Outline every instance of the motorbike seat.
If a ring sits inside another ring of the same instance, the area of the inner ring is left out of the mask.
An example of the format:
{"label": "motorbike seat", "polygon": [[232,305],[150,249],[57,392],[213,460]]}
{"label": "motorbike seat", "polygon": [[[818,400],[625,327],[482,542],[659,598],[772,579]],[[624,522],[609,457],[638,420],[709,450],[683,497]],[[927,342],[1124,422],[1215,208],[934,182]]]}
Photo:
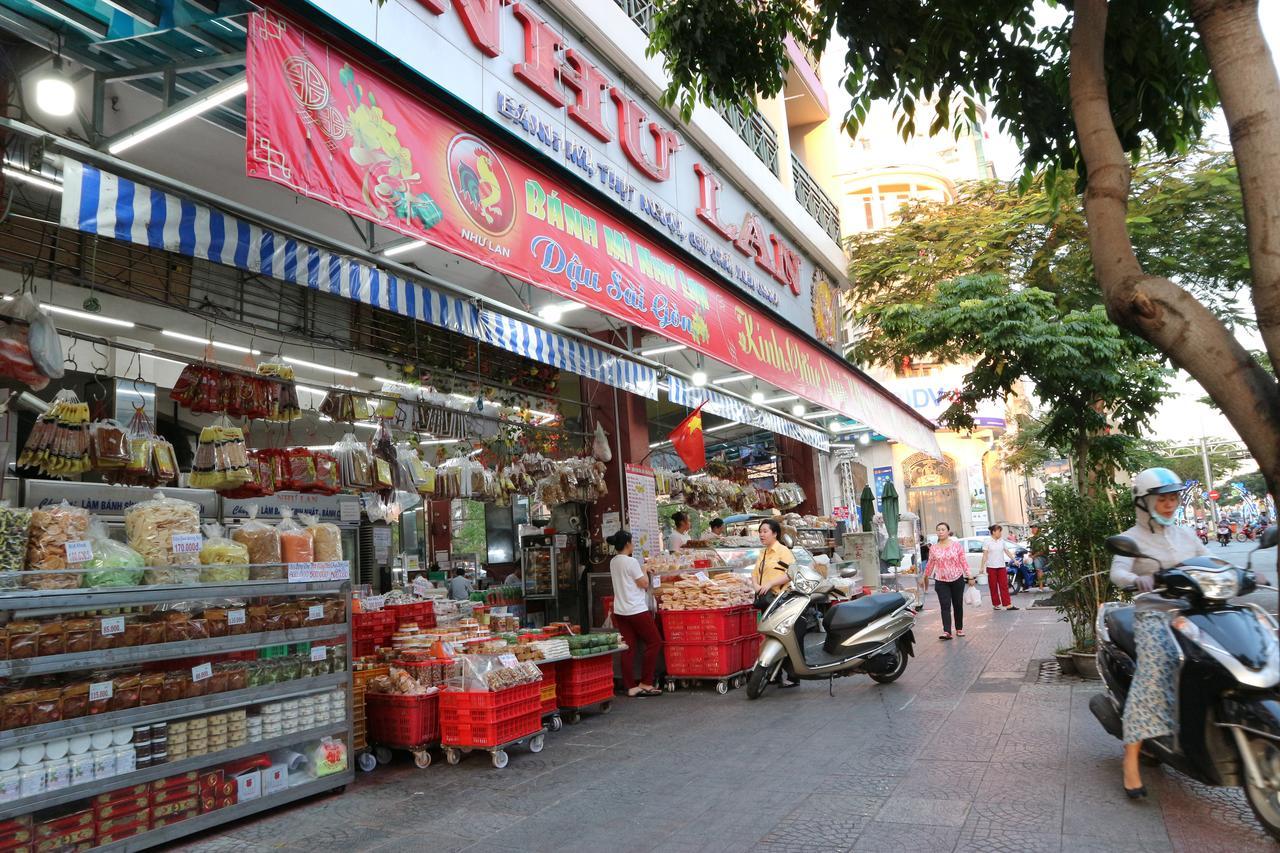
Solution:
{"label": "motorbike seat", "polygon": [[905,599],[900,593],[884,593],[867,596],[829,608],[823,619],[824,628],[829,633],[852,634],[874,621],[892,613],[904,605]]}
{"label": "motorbike seat", "polygon": [[1136,649],[1134,633],[1134,622],[1136,610],[1132,607],[1120,607],[1108,609],[1105,618],[1106,627],[1113,643],[1132,658],[1136,660]]}

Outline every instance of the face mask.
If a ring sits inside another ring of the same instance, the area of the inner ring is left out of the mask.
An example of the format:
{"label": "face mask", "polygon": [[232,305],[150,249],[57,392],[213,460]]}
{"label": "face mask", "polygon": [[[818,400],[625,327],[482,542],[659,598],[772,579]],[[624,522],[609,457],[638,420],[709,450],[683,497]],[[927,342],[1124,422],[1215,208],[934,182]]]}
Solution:
{"label": "face mask", "polygon": [[1175,523],[1172,517],[1167,518],[1161,515],[1157,512],[1150,513],[1152,519],[1154,520],[1162,526],[1167,527],[1171,526]]}

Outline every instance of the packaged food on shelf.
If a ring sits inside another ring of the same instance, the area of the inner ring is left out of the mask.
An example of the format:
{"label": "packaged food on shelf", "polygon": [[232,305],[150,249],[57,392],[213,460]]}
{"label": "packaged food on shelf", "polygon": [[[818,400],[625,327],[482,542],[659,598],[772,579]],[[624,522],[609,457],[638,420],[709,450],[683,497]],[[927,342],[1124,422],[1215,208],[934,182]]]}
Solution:
{"label": "packaged food on shelf", "polygon": [[299,519],[303,526],[306,533],[310,536],[313,550],[313,559],[318,562],[342,561],[343,557],[341,531],[336,524],[325,522],[319,522],[315,516],[309,515],[300,515]]}
{"label": "packaged food on shelf", "polygon": [[204,541],[199,552],[199,560],[201,565],[200,580],[204,583],[223,583],[249,580],[251,560],[247,546],[226,537],[224,529],[218,522],[204,525]]}
{"label": "packaged food on shelf", "polygon": [[130,435],[128,429],[113,418],[92,423],[89,428],[90,452],[93,470],[104,471],[124,468],[130,460]]}
{"label": "packaged food on shelf", "polygon": [[148,566],[144,579],[147,584],[190,584],[199,582],[199,551],[175,550],[173,540],[175,535],[196,536],[200,534],[199,508],[191,502],[166,497],[158,491],[153,499],[136,504],[125,512],[125,529],[130,546],[142,555]]}
{"label": "packaged food on shelf", "polygon": [[315,560],[312,536],[294,519],[292,508],[285,506],[281,508],[281,520],[277,526],[280,541],[281,561],[285,563],[309,563]]}
{"label": "packaged food on shelf", "polygon": [[455,656],[459,664],[457,674],[447,683],[450,690],[477,691],[497,691],[520,685],[541,681],[543,676],[537,665],[531,662],[510,661],[504,662],[500,655],[488,655],[463,654]]}
{"label": "packaged food on shelf", "polygon": [[66,547],[69,542],[82,542],[87,539],[90,517],[88,511],[71,505],[65,500],[57,506],[39,508],[32,511],[30,524],[24,585],[31,588],[44,589],[66,589],[80,587],[81,579],[79,573],[66,571],[70,566]]}
{"label": "packaged food on shelf", "polygon": [[128,545],[111,539],[104,524],[96,519],[91,523],[88,534],[92,552],[91,558],[78,567],[85,570],[82,585],[86,587],[103,587],[134,586],[142,583],[146,561],[143,555]]}
{"label": "packaged food on shelf", "polygon": [[285,577],[285,570],[282,564],[280,533],[276,528],[257,519],[258,509],[257,503],[249,506],[247,520],[233,531],[231,537],[234,541],[243,545],[248,551],[250,563],[250,578],[254,580],[278,580]]}
{"label": "packaged food on shelf", "polygon": [[6,502],[0,502],[0,589],[17,587],[19,574],[24,567],[27,555],[31,514],[30,510],[12,507]]}
{"label": "packaged food on shelf", "polygon": [[309,774],[315,778],[319,778],[343,771],[347,766],[347,751],[345,742],[339,739],[326,737],[320,741],[308,745],[304,752],[308,759],[307,768]]}

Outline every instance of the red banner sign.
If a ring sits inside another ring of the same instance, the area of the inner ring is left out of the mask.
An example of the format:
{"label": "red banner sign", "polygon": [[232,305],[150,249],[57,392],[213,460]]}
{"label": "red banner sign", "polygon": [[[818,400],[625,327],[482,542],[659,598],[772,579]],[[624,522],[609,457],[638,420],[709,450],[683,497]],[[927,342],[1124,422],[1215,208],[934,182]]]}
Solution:
{"label": "red banner sign", "polygon": [[441,107],[425,102],[278,16],[254,14],[248,43],[247,166],[249,176],[269,180],[651,331],[880,429],[884,433],[921,446],[902,432],[929,432],[923,423],[884,400],[887,395],[836,358],[742,299],[629,223],[613,215]]}

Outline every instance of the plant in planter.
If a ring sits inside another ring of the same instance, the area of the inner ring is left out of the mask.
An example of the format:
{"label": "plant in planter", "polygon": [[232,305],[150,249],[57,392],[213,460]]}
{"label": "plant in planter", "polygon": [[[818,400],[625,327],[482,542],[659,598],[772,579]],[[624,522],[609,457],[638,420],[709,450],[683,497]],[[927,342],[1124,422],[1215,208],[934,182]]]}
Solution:
{"label": "plant in planter", "polygon": [[1049,581],[1056,609],[1065,616],[1072,633],[1072,653],[1081,675],[1097,677],[1092,658],[1095,644],[1095,619],[1100,603],[1120,597],[1121,593],[1110,582],[1109,573],[1112,556],[1105,548],[1105,539],[1130,527],[1134,521],[1134,512],[1126,492],[1100,487],[1084,493],[1069,485],[1052,484],[1047,489],[1047,517],[1033,546],[1037,552],[1052,554]]}

